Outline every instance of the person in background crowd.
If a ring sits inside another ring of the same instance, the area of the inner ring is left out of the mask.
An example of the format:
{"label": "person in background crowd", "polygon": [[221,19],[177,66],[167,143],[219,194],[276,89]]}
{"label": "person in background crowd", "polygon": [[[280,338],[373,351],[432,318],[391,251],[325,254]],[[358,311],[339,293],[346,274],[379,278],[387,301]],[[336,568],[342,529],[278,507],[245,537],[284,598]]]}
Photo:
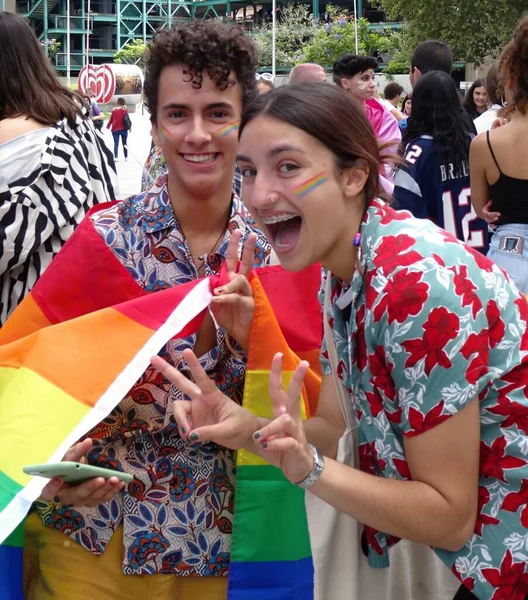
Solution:
{"label": "person in background crowd", "polygon": [[92,106],[92,107],[96,107],[98,106],[97,102],[96,95],[93,89],[91,87],[87,89],[86,88],[85,94],[89,99]]}
{"label": "person in background crowd", "polygon": [[405,97],[402,104],[402,111],[407,118],[411,115],[412,105],[412,94],[410,93],[405,96]]}
{"label": "person in background crowd", "polygon": [[471,136],[464,131],[462,116],[463,110],[457,99],[458,91],[454,82],[447,74],[439,71],[433,71],[422,76],[414,88],[413,97],[413,110],[402,139],[402,154],[406,161],[398,167],[395,179],[394,198],[396,208],[409,210],[415,217],[429,219],[475,250],[485,254],[488,249],[488,228],[485,221],[477,217],[471,204],[468,160]]}
{"label": "person in background crowd", "polygon": [[345,54],[333,65],[333,79],[335,84],[353,97],[360,105],[366,114],[374,130],[376,137],[382,142],[389,142],[399,143],[401,136],[396,119],[389,112],[375,97],[376,90],[375,77],[375,69],[378,64],[375,58],[369,56],[349,54]]}
{"label": "person in background crowd", "polygon": [[9,12],[0,12],[0,36],[2,47],[0,54],[0,326],[28,293],[90,209],[96,204],[114,199],[117,194],[117,177],[113,158],[83,112],[82,102],[79,96],[61,84],[28,22],[20,16]]}
{"label": "person in background crowd", "polygon": [[102,130],[105,118],[103,112],[98,108],[97,104],[92,104],[90,96],[84,94],[83,100],[85,108],[85,116],[89,117],[93,123],[95,128],[100,131]]}
{"label": "person in background crowd", "polygon": [[257,86],[257,90],[259,94],[264,94],[269,92],[275,88],[273,75],[270,73],[261,73],[263,74],[256,73]]}
{"label": "person in background crowd", "polygon": [[385,87],[383,92],[384,98],[387,102],[391,104],[395,108],[399,108],[399,105],[404,89],[401,85],[396,82],[389,82]]}
{"label": "person in background crowd", "polygon": [[[336,85],[352,96],[366,114],[377,138],[381,144],[389,144],[396,154],[401,138],[401,133],[396,119],[375,96],[377,90],[375,82],[375,70],[378,61],[373,57],[361,55],[345,54],[333,65],[333,80]],[[385,165],[380,176],[382,180],[382,186],[387,193],[392,194],[393,188],[391,169]]]}
{"label": "person in background crowd", "polygon": [[[392,559],[389,549],[402,538],[429,545],[461,583],[455,600],[524,600],[528,595],[528,566],[520,540],[526,540],[528,459],[526,449],[528,354],[528,302],[496,265],[432,223],[395,210],[379,199],[378,174],[383,157],[362,110],[332,87],[315,84],[276,89],[269,98],[258,98],[243,115],[238,153],[246,203],[270,240],[284,268],[295,272],[317,262],[329,273],[327,322],[338,359],[332,362],[327,342],[322,345],[321,362],[325,377],[335,377],[349,399],[357,428],[359,465],[354,468],[336,461],[309,438],[332,430],[333,422],[323,417],[301,421],[299,399],[308,363],[300,363],[287,390],[283,388],[282,354],[273,357],[268,391],[276,411],[274,420],[254,416],[217,390],[190,352],[185,353],[197,385],[156,356],[156,366],[189,400],[177,403],[174,410],[179,427],[185,427],[190,413],[194,424],[185,435],[201,441],[233,439],[253,452],[255,442],[268,462],[280,468],[289,481],[364,524],[364,547],[371,567],[386,567]],[[276,242],[280,225],[269,221],[270,211],[291,216],[289,247],[285,250]],[[295,194],[295,185],[321,172],[323,164],[326,181],[301,200]],[[251,316],[254,306],[241,293],[232,296]],[[341,412],[335,386],[333,395],[325,398],[328,406]],[[375,578],[381,569],[371,569],[369,576]],[[279,196],[271,209],[270,195]]]}
{"label": "person in background crowd", "polygon": [[451,50],[447,44],[438,40],[427,40],[417,46],[411,59],[410,80],[413,89],[421,76],[431,71],[440,71],[451,75],[453,64],[453,56]]}
{"label": "person in background crowd", "polygon": [[478,79],[471,85],[464,98],[464,107],[470,117],[474,120],[483,114],[488,108],[488,96],[486,90],[486,84],[485,79]]}
{"label": "person in background crowd", "polygon": [[488,101],[490,105],[488,109],[474,120],[474,124],[479,134],[485,131],[490,130],[497,117],[497,113],[501,108],[501,102],[502,88],[500,84],[499,63],[495,62],[490,68],[485,80],[486,84],[486,90]]}
{"label": "person in background crowd", "polygon": [[[383,104],[395,118],[398,122],[406,117],[400,110],[398,106],[404,88],[395,82],[391,82],[384,88],[384,98],[380,98],[378,91],[376,90],[375,98]],[[385,94],[389,94],[390,100]]]}
{"label": "person in background crowd", "polygon": [[[78,597],[111,600],[226,600],[235,486],[233,452],[214,444],[194,445],[182,437],[186,430],[177,428],[172,417],[172,403],[184,397],[149,368],[114,411],[67,453],[66,460],[79,460],[86,455],[88,463],[102,467],[110,461],[119,469],[134,475],[134,482],[124,489],[117,479],[96,478],[73,487],[54,479],[42,493],[50,502],[40,502],[26,525],[27,562],[31,566],[28,587],[36,592],[27,600],[72,600]],[[210,20],[196,20],[157,31],[147,50],[144,95],[151,118],[153,139],[167,161],[168,171],[148,191],[98,211],[91,216],[95,231],[146,294],[219,273],[229,250],[236,264],[240,240],[257,249],[244,263],[257,267],[268,262],[270,247],[239,198],[232,193],[238,127],[243,107],[256,96],[257,49],[239,27]],[[192,348],[211,377],[236,402],[241,402],[247,361],[244,348],[227,340],[221,312],[214,311],[215,319],[208,314],[198,334],[169,342],[161,353],[184,373],[189,373],[181,351]]]}
{"label": "person in background crowd", "polygon": [[114,156],[116,160],[118,159],[119,141],[122,143],[125,160],[128,158],[128,148],[127,144],[128,138],[128,134],[131,128],[130,123],[130,118],[125,99],[121,97],[117,99],[117,106],[113,109],[107,125],[107,129],[111,129],[114,141]]}
{"label": "person in background crowd", "polygon": [[505,102],[512,110],[509,122],[503,126],[480,134],[473,140],[470,153],[471,199],[477,214],[497,227],[492,238],[488,257],[507,272],[522,292],[528,293],[528,213],[526,201],[528,197],[528,98],[528,17],[518,25],[511,42],[504,48],[499,61],[500,83],[504,90]]}
{"label": "person in background crowd", "polygon": [[[453,65],[453,56],[450,48],[443,42],[436,40],[428,40],[418,45],[415,50],[411,59],[410,80],[413,89],[421,76],[431,71],[441,71],[451,76]],[[465,111],[462,116],[465,131],[476,136],[476,130],[472,119]],[[400,128],[404,129],[408,125],[405,120],[400,123]],[[462,105],[462,99],[459,94],[456,101]]]}
{"label": "person in background crowd", "polygon": [[319,65],[315,63],[303,63],[296,66],[290,71],[289,78],[289,84],[296,84],[310,82],[327,82],[327,76],[325,70]]}

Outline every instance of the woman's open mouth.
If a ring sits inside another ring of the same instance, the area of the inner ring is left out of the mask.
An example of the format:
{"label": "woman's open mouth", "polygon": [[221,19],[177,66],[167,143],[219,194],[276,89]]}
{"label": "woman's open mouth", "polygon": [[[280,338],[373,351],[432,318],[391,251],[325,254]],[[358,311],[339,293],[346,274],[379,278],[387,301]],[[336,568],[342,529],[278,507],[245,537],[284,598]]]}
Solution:
{"label": "woman's open mouth", "polygon": [[260,217],[269,233],[269,238],[278,253],[286,253],[292,251],[298,243],[303,220],[300,216],[292,213],[284,213],[266,217]]}

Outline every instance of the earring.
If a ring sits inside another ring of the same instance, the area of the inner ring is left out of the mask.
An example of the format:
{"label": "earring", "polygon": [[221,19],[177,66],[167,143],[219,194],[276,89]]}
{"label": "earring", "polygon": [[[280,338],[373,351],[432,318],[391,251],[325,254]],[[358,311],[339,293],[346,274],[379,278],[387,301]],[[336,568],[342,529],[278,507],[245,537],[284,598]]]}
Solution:
{"label": "earring", "polygon": [[503,91],[501,98],[501,105],[505,108],[509,107],[505,97],[505,91]]}

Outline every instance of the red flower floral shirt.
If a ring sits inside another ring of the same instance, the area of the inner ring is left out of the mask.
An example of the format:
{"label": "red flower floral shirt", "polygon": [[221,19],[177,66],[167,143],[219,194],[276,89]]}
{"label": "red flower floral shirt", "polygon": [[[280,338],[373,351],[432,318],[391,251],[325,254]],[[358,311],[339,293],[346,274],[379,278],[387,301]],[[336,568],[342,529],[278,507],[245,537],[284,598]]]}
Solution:
{"label": "red flower floral shirt", "polygon": [[[376,199],[369,207],[361,228],[361,257],[349,288],[332,276],[332,301],[328,316],[338,353],[338,375],[350,392],[358,420],[360,436],[360,469],[374,475],[399,479],[411,478],[403,446],[404,437],[416,436],[444,422],[478,396],[480,405],[481,449],[478,516],[474,534],[461,551],[434,550],[468,588],[481,600],[522,600],[528,592],[528,302],[495,264],[428,221],[415,219],[406,211],[396,211]],[[382,567],[389,565],[388,549],[397,539],[366,527],[370,565]],[[331,373],[327,351],[323,344],[321,361],[325,374]]]}

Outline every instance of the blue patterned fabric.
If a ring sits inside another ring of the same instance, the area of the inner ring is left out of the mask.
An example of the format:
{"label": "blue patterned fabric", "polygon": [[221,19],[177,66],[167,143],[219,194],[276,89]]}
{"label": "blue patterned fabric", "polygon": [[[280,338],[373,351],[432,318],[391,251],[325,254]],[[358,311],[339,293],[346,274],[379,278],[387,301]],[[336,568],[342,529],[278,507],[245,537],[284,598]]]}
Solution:
{"label": "blue patterned fabric", "polygon": [[[50,503],[39,503],[38,508],[44,524],[61,531],[96,555],[102,553],[118,525],[123,523],[124,547],[123,572],[127,574],[169,573],[185,576],[226,576],[230,556],[235,472],[232,452],[213,444],[191,445],[181,439],[172,415],[172,402],[183,399],[181,393],[154,370],[148,369],[115,410],[89,434],[96,443],[89,456],[89,463],[133,473],[135,480],[111,502],[92,509],[81,509]],[[203,256],[204,269],[199,275],[184,234],[173,212],[166,186],[166,176],[162,176],[148,192],[130,198],[92,216],[95,228],[115,255],[145,292],[152,293],[205,276],[217,274],[224,260],[231,230],[243,230],[243,242],[252,231],[258,234],[255,267],[267,263],[270,247],[238,197],[233,196],[227,232],[213,253]],[[233,355],[226,345],[225,332],[217,328],[217,345],[201,358],[201,363],[223,392],[237,401],[241,400],[247,359]],[[186,366],[181,358],[182,350],[195,347],[196,335],[168,343],[161,355],[186,373]]]}

